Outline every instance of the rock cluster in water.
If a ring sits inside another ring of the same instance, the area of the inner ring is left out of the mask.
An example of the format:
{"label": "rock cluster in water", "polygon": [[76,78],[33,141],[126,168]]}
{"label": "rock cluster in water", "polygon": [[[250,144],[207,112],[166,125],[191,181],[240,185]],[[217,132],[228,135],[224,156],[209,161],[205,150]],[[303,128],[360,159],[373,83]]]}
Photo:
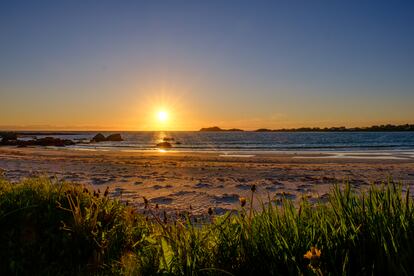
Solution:
{"label": "rock cluster in water", "polygon": [[38,138],[40,139],[35,138],[31,140],[18,140],[17,135],[9,134],[4,135],[4,133],[1,140],[0,145],[7,146],[16,146],[20,147],[33,146],[54,146],[61,147],[66,146],[73,145],[76,143],[71,140],[67,139],[63,139],[51,137]]}
{"label": "rock cluster in water", "polygon": [[91,140],[91,142],[96,142],[113,141],[117,142],[119,141],[123,141],[123,139],[121,135],[119,134],[112,134],[106,137],[103,134],[99,133],[98,132]]}

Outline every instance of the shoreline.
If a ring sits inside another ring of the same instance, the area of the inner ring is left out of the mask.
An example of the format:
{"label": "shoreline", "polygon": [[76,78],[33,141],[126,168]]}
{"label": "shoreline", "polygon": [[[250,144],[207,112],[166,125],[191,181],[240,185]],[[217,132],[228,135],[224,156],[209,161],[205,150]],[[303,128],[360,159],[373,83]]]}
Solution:
{"label": "shoreline", "polygon": [[181,154],[200,155],[216,155],[220,157],[237,157],[241,158],[264,157],[283,157],[290,156],[293,158],[319,158],[352,159],[384,159],[414,160],[414,149],[377,150],[379,149],[367,150],[363,150],[359,149],[355,150],[276,150],[199,150],[165,149],[127,149],[112,147],[104,148],[104,147],[92,149],[90,148],[80,148],[69,147],[65,148],[45,148],[46,150],[51,149],[86,152],[106,152],[138,154],[150,154],[177,155]]}
{"label": "shoreline", "polygon": [[[288,155],[297,156],[310,157],[318,155],[337,157],[343,156],[345,158],[361,155],[367,156],[367,158],[379,156],[404,156],[409,159],[414,157],[414,148],[378,149],[380,148],[366,149],[359,148],[344,150],[329,149],[325,150],[318,150],[310,149],[306,150],[288,149],[263,150],[249,149],[201,149],[179,148],[171,148],[167,149],[159,148],[135,148],[132,146],[110,146],[99,144],[94,144],[94,146],[88,147],[66,146],[68,147],[40,147],[32,146],[27,148],[37,149],[52,150],[83,151],[90,152],[102,152],[125,153],[150,154],[157,154],[161,153],[165,155],[172,154],[192,154],[197,155],[210,154],[222,156],[224,157],[233,155],[244,156],[271,156],[275,157]],[[8,149],[17,148],[13,146],[5,146],[1,148]]]}

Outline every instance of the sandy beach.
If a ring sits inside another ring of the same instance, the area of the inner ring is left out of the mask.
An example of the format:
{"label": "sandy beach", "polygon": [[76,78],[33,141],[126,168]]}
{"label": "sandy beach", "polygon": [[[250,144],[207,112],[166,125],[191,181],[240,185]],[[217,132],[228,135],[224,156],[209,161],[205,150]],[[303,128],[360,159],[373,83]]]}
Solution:
{"label": "sandy beach", "polygon": [[166,211],[178,211],[191,209],[194,214],[204,214],[210,206],[219,214],[239,207],[239,197],[249,197],[251,184],[256,184],[258,197],[265,202],[270,198],[279,198],[283,196],[297,201],[304,195],[311,200],[324,200],[333,184],[349,180],[353,187],[364,189],[371,183],[379,183],[390,177],[410,186],[414,185],[414,152],[378,153],[313,153],[281,152],[269,154],[242,154],[163,152],[126,152],[84,151],[65,149],[27,148],[2,147],[0,151],[0,168],[7,179],[14,181],[31,176],[42,175],[91,186],[102,191],[108,186],[112,195],[139,207],[143,207],[143,196]]}

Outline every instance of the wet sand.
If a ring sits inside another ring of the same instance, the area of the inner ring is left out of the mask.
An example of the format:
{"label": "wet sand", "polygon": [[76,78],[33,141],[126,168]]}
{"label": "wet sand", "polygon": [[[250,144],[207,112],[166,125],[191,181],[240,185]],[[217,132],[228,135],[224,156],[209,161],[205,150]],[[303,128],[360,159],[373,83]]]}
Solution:
{"label": "wet sand", "polygon": [[143,196],[147,197],[153,204],[159,204],[160,209],[171,211],[191,210],[195,214],[204,214],[209,207],[213,207],[216,213],[222,213],[228,210],[237,209],[239,205],[239,197],[249,197],[251,184],[257,185],[257,197],[265,202],[271,199],[285,197],[298,201],[303,195],[313,201],[326,199],[326,195],[335,183],[341,183],[348,179],[353,187],[363,189],[372,183],[379,183],[390,177],[409,186],[414,186],[414,152],[360,152],[346,153],[290,152],[243,154],[204,153],[166,152],[122,152],[82,151],[67,149],[23,148],[1,147],[0,152],[0,169],[5,177],[14,182],[26,177],[43,175],[77,183],[86,184],[102,191],[109,185],[111,196],[120,198],[139,208],[143,207]]}

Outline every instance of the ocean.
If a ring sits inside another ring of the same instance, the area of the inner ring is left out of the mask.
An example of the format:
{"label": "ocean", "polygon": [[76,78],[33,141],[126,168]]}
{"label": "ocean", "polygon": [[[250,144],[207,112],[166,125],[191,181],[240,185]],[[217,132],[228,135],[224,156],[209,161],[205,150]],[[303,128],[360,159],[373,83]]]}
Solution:
{"label": "ocean", "polygon": [[[171,132],[155,131],[153,132],[116,132],[121,134],[124,140],[123,142],[116,142],[86,143],[98,132],[73,132],[63,135],[53,135],[46,133],[41,133],[44,135],[35,135],[39,138],[46,136],[50,136],[75,140],[84,140],[84,142],[70,147],[74,149],[85,150],[98,150],[149,151],[153,151],[158,150],[156,144],[163,141],[165,137],[175,139],[169,142],[174,146],[170,150],[181,151],[244,152],[300,151],[344,151],[407,150],[414,150],[414,132],[197,132],[199,131],[189,132],[184,131],[178,132]],[[106,136],[115,132],[101,132]]]}

